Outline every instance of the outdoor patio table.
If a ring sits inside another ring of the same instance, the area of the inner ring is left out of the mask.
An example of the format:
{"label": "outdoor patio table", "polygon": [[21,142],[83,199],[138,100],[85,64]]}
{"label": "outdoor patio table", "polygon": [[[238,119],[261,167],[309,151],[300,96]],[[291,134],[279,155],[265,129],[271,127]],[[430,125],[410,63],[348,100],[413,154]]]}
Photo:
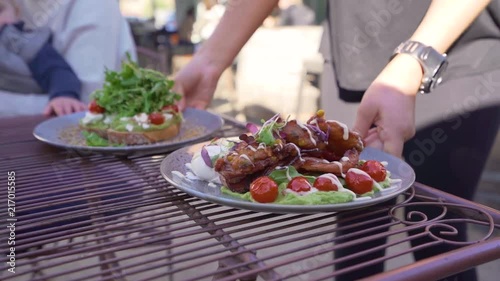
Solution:
{"label": "outdoor patio table", "polygon": [[[168,183],[160,174],[160,163],[168,153],[125,157],[79,153],[50,146],[35,139],[32,134],[34,127],[45,119],[41,116],[0,119],[0,171],[2,186],[2,221],[0,245],[3,250],[0,279],[5,280],[251,280],[328,280],[341,273],[333,269],[338,260],[332,258],[334,250],[347,245],[336,237],[338,213],[298,214],[276,214],[250,211],[218,205],[188,195]],[[363,264],[356,264],[342,271],[362,270],[371,263],[386,261],[389,265],[384,273],[373,276],[368,280],[435,280],[500,258],[500,211],[455,197],[416,182],[409,191],[399,196],[397,205],[382,208],[372,207],[363,209],[361,215],[379,213],[390,218],[390,229],[382,233],[374,234],[374,229],[364,228],[348,243],[357,243],[380,237],[389,237],[388,241],[382,247],[387,249],[385,257]],[[439,218],[427,217],[422,213],[410,218],[402,218],[401,209],[408,204],[426,204],[457,215],[457,219],[481,229],[482,235],[460,244],[457,250],[418,262],[412,262],[411,253],[416,250],[407,243],[414,238],[405,234],[408,229],[421,228],[432,241],[419,247],[431,249],[435,244],[455,243],[449,235],[432,234],[434,228],[449,223]],[[237,136],[245,129],[235,120],[225,117],[225,124],[218,136]],[[354,211],[344,211],[343,220],[350,214],[361,214]],[[15,192],[7,189],[14,180]]]}

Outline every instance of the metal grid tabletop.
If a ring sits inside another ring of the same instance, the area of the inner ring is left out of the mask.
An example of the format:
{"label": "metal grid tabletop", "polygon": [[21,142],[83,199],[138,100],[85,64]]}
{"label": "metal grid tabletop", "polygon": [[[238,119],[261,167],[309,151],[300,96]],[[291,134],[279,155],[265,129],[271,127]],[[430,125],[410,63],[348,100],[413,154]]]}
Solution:
{"label": "metal grid tabletop", "polygon": [[[410,191],[399,197],[397,204],[336,213],[302,214],[278,214],[262,213],[220,206],[188,195],[167,183],[160,174],[159,166],[165,155],[136,156],[128,158],[91,154],[85,155],[53,148],[34,140],[31,134],[34,126],[43,119],[39,117],[6,120],[0,124],[1,152],[0,171],[6,182],[7,171],[15,171],[16,180],[15,205],[15,217],[7,217],[5,199],[2,208],[2,222],[15,222],[15,275],[8,271],[10,264],[3,261],[0,271],[2,280],[293,280],[328,280],[344,272],[360,270],[369,265],[382,261],[397,261],[397,267],[370,278],[376,280],[429,280],[455,273],[480,264],[500,258],[500,238],[496,235],[500,225],[500,211],[454,197],[417,183]],[[453,224],[456,220],[476,225],[484,231],[482,237],[459,243],[453,240]],[[460,249],[416,263],[407,257],[416,250],[429,249],[443,243],[459,245]],[[341,258],[334,258],[333,252],[341,248],[382,238],[389,238],[382,246]],[[335,271],[334,265],[380,249],[388,249],[384,257]],[[424,213],[414,213],[411,218],[403,218],[401,214],[404,206],[419,205],[441,209],[439,217],[429,217]],[[238,122],[226,118],[226,125],[218,135],[223,136],[235,136],[242,132]],[[367,225],[353,220],[380,213],[380,218]],[[4,250],[12,230],[5,227],[0,230]],[[408,242],[424,236],[430,238],[428,242],[414,248]],[[442,219],[449,212],[459,215],[454,221]],[[354,226],[357,230],[344,235],[335,235]],[[406,235],[407,230],[422,230],[417,235]]]}

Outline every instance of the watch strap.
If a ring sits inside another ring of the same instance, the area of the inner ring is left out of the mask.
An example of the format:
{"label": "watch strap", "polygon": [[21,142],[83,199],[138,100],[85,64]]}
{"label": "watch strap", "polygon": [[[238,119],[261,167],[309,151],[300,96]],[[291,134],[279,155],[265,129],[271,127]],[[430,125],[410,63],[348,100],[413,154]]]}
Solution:
{"label": "watch strap", "polygon": [[419,89],[419,93],[429,93],[436,86],[441,83],[442,79],[441,75],[437,75],[442,73],[441,68],[446,67],[446,54],[441,54],[431,47],[416,41],[408,40],[397,46],[391,59],[398,54],[409,54],[417,60],[421,66],[423,71],[423,76],[421,85]]}

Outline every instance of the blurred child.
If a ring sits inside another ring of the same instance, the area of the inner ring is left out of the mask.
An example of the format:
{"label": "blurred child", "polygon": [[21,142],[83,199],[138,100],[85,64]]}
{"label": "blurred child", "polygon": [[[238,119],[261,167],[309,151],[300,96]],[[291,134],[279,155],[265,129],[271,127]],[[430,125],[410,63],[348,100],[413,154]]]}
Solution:
{"label": "blurred child", "polygon": [[64,59],[51,45],[51,34],[49,29],[26,30],[23,23],[19,19],[19,8],[14,0],[0,0],[0,58],[0,90],[21,94],[44,93],[49,95],[49,101],[44,110],[44,115],[63,115],[85,110],[85,105],[80,101],[81,83],[72,69]]}

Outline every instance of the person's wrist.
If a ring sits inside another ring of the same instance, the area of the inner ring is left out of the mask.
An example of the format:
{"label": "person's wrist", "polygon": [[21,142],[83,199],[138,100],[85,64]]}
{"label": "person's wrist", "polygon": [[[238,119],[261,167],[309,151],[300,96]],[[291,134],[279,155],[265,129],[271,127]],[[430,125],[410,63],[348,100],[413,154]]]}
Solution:
{"label": "person's wrist", "polygon": [[80,97],[78,93],[73,91],[62,91],[58,92],[50,93],[49,100],[52,100],[56,98],[70,98],[78,100],[80,99]]}
{"label": "person's wrist", "polygon": [[229,65],[224,59],[225,58],[219,56],[218,52],[213,52],[210,50],[205,48],[201,48],[197,54],[196,58],[199,62],[203,68],[205,73],[208,75],[216,77],[220,77],[224,71]]}
{"label": "person's wrist", "polygon": [[423,71],[419,62],[409,54],[398,54],[389,62],[377,78],[377,81],[384,84],[392,86],[397,89],[408,95],[416,95],[421,84],[423,76]]}

